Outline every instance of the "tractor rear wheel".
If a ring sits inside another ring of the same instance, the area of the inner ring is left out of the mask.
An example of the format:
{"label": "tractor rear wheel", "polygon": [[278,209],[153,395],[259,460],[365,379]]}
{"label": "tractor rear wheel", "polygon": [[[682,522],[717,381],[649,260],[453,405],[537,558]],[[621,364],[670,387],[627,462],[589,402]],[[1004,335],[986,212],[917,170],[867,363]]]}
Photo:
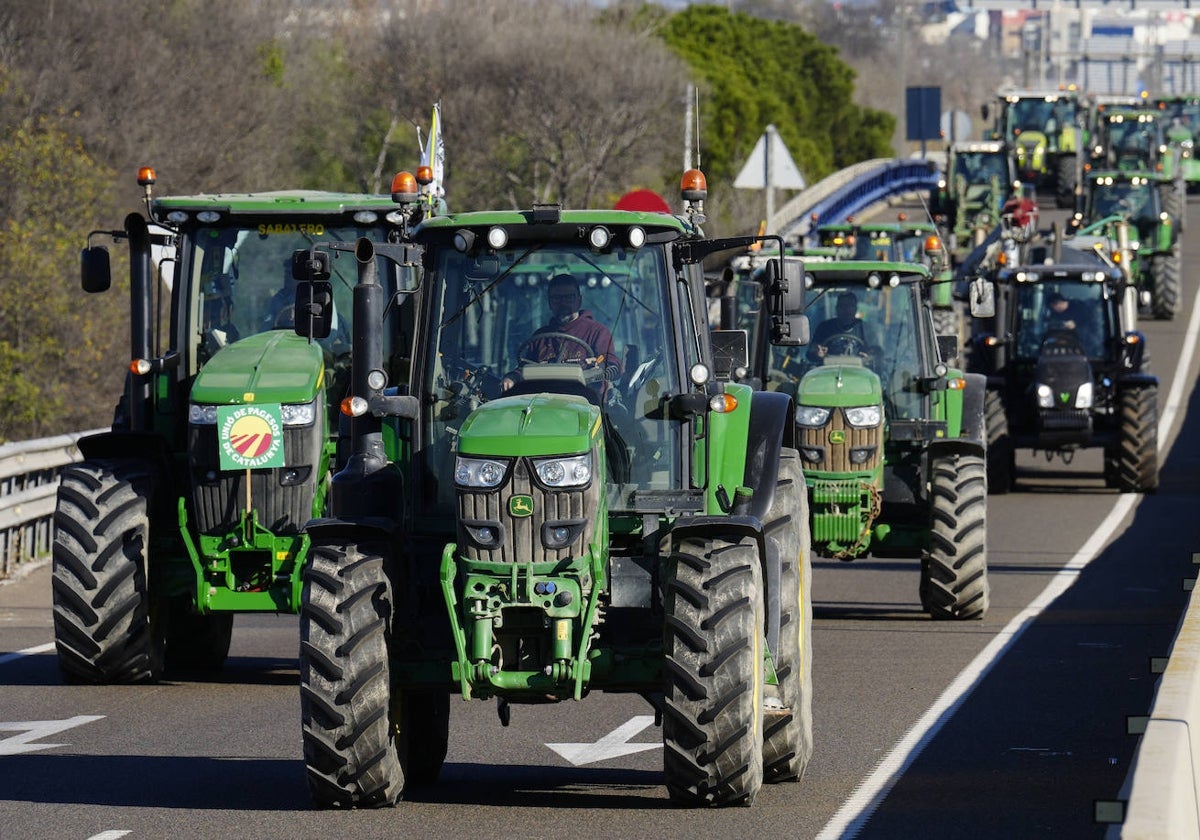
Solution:
{"label": "tractor rear wheel", "polygon": [[764,608],[760,562],[754,542],[684,537],[668,563],[665,597],[664,773],[668,792],[674,802],[691,806],[751,805],[763,780],[763,646]]}
{"label": "tractor rear wheel", "polygon": [[807,491],[798,454],[794,449],[784,448],[781,453],[779,476],[773,502],[764,524],[767,539],[781,557],[780,608],[780,638],[774,661],[778,686],[765,686],[768,702],[764,722],[763,760],[765,782],[797,781],[803,776],[813,750],[812,715],[812,665],[811,542]]}
{"label": "tractor rear wheel", "polygon": [[930,463],[931,528],[929,549],[922,558],[920,592],[922,607],[935,619],[981,619],[987,611],[990,596],[987,572],[986,534],[987,484],[985,463],[982,455],[956,453],[933,456]]}
{"label": "tractor rear wheel", "polygon": [[164,643],[162,630],[165,619],[150,595],[147,570],[150,523],[149,500],[153,484],[149,466],[135,461],[87,461],[65,467],[61,472],[54,521],[55,530],[52,567],[53,620],[59,667],[67,681],[94,684],[151,682],[162,674]]}
{"label": "tractor rear wheel", "polygon": [[1076,199],[1075,192],[1077,180],[1077,170],[1075,157],[1071,155],[1062,155],[1055,159],[1055,189],[1056,207],[1061,208],[1074,208]]}
{"label": "tractor rear wheel", "polygon": [[1115,456],[1115,485],[1121,492],[1150,493],[1157,491],[1159,480],[1157,445],[1158,410],[1157,405],[1157,387],[1151,385],[1143,387],[1124,389],[1119,396],[1120,440]]}
{"label": "tractor rear wheel", "polygon": [[392,806],[402,797],[405,784],[401,725],[402,718],[391,698],[388,635],[392,617],[391,587],[383,569],[383,554],[377,546],[315,542],[310,547],[309,564],[305,571],[300,616],[300,671],[303,750],[311,795],[318,806],[343,808]]}
{"label": "tractor rear wheel", "polygon": [[1168,253],[1155,255],[1152,259],[1153,289],[1151,306],[1154,317],[1160,320],[1173,320],[1177,312],[1181,294],[1181,259],[1180,246],[1177,242]]}
{"label": "tractor rear wheel", "polygon": [[1000,392],[993,390],[987,390],[985,396],[985,422],[987,437],[987,480],[989,492],[995,494],[1007,494],[1012,488],[1014,483],[1015,465],[1015,449],[1009,430],[1004,402]]}

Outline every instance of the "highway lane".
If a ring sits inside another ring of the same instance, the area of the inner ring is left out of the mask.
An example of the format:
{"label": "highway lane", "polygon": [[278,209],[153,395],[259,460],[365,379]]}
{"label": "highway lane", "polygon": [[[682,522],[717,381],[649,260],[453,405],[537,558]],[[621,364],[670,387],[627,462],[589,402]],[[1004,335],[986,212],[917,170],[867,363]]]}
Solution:
{"label": "highway lane", "polygon": [[[511,727],[500,727],[493,704],[453,702],[450,751],[441,784],[416,791],[394,811],[342,813],[313,810],[307,797],[300,754],[295,618],[238,618],[229,666],[217,681],[182,679],[152,687],[63,686],[51,651],[3,660],[6,653],[39,648],[52,640],[46,567],[0,590],[0,838],[87,838],[114,831],[129,837],[429,837],[461,832],[500,837],[651,837],[747,835],[897,837],[1100,837],[1104,829],[1092,822],[1092,800],[1114,798],[1128,770],[1137,739],[1126,734],[1126,715],[1146,714],[1154,690],[1149,658],[1165,655],[1187,596],[1180,582],[1196,574],[1189,559],[1197,544],[1196,495],[1200,429],[1193,359],[1177,407],[1183,432],[1162,439],[1171,445],[1157,496],[1124,498],[1102,488],[1095,453],[1082,454],[1069,469],[1021,454],[1017,492],[990,500],[988,522],[993,604],[985,620],[967,624],[930,623],[919,610],[916,561],[817,562],[814,656],[816,754],[802,783],[764,788],[754,807],[702,813],[672,808],[663,793],[658,729],[636,729],[651,709],[637,697],[593,696],[578,704],[514,708]],[[1186,271],[1186,303],[1175,322],[1143,322],[1160,379],[1160,411],[1165,411],[1196,298],[1196,280]],[[965,672],[981,672],[980,653],[1006,645],[1004,653],[927,733],[918,755],[894,750]],[[576,766],[545,744],[594,743],[624,726],[640,750]],[[1118,504],[1130,507],[1097,559],[1077,555]],[[1061,591],[1035,616],[1025,613],[1051,585]],[[1185,243],[1185,266],[1200,257],[1200,238]],[[876,780],[903,766],[894,786]],[[77,722],[59,732],[50,721]]]}

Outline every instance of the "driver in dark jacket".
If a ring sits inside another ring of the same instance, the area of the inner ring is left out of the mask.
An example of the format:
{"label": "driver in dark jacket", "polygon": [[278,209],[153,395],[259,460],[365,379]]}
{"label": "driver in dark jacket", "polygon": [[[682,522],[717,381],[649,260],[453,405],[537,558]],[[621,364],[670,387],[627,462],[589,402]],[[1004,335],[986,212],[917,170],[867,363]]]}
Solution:
{"label": "driver in dark jacket", "polygon": [[843,292],[838,294],[836,302],[835,316],[820,323],[814,332],[806,353],[810,362],[819,363],[829,352],[829,341],[836,336],[846,335],[859,339],[863,349],[867,346],[866,336],[863,322],[857,318],[857,296],[852,292]]}
{"label": "driver in dark jacket", "polygon": [[[550,321],[536,331],[526,344],[524,354],[526,361],[543,362],[577,362],[587,368],[599,366],[603,368],[605,382],[611,382],[619,378],[622,368],[621,362],[615,351],[611,331],[603,324],[595,320],[590,310],[583,309],[579,282],[572,274],[556,274],[550,281],[548,287],[548,301],[551,312]],[[520,371],[512,371],[503,378],[502,387],[507,390],[520,379]],[[579,341],[574,341],[563,336],[571,336]]]}

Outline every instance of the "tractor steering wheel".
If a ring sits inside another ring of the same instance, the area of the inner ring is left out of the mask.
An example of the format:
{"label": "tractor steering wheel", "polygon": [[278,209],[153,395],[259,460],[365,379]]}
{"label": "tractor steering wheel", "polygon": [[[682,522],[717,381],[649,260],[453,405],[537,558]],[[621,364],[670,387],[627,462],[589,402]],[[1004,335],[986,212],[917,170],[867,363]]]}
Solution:
{"label": "tractor steering wheel", "polygon": [[[583,339],[568,333],[562,332],[550,331],[536,334],[521,344],[517,351],[518,359],[521,364],[536,364],[551,361],[558,363],[563,362],[568,343],[573,343],[583,347],[586,352],[585,358],[593,358],[597,355],[593,347]],[[544,340],[561,340],[558,346],[557,358],[550,360],[537,359],[531,358],[528,354],[533,345]]]}

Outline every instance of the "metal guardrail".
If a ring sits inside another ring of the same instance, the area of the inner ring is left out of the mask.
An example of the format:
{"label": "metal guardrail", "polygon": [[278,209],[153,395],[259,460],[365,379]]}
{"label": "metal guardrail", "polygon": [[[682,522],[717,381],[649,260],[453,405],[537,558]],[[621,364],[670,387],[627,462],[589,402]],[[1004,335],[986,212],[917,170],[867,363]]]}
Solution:
{"label": "metal guardrail", "polygon": [[773,229],[787,241],[802,242],[813,232],[815,214],[816,222],[842,220],[848,215],[859,213],[879,202],[894,196],[916,191],[930,192],[936,188],[939,174],[932,158],[922,159],[876,160],[858,164],[825,179],[813,188],[787,204],[775,218],[782,221]]}
{"label": "metal guardrail", "polygon": [[97,430],[0,445],[0,579],[11,576],[19,564],[48,556],[53,542],[53,521],[59,470],[64,466],[81,458],[76,445],[79,438],[93,434]]}

